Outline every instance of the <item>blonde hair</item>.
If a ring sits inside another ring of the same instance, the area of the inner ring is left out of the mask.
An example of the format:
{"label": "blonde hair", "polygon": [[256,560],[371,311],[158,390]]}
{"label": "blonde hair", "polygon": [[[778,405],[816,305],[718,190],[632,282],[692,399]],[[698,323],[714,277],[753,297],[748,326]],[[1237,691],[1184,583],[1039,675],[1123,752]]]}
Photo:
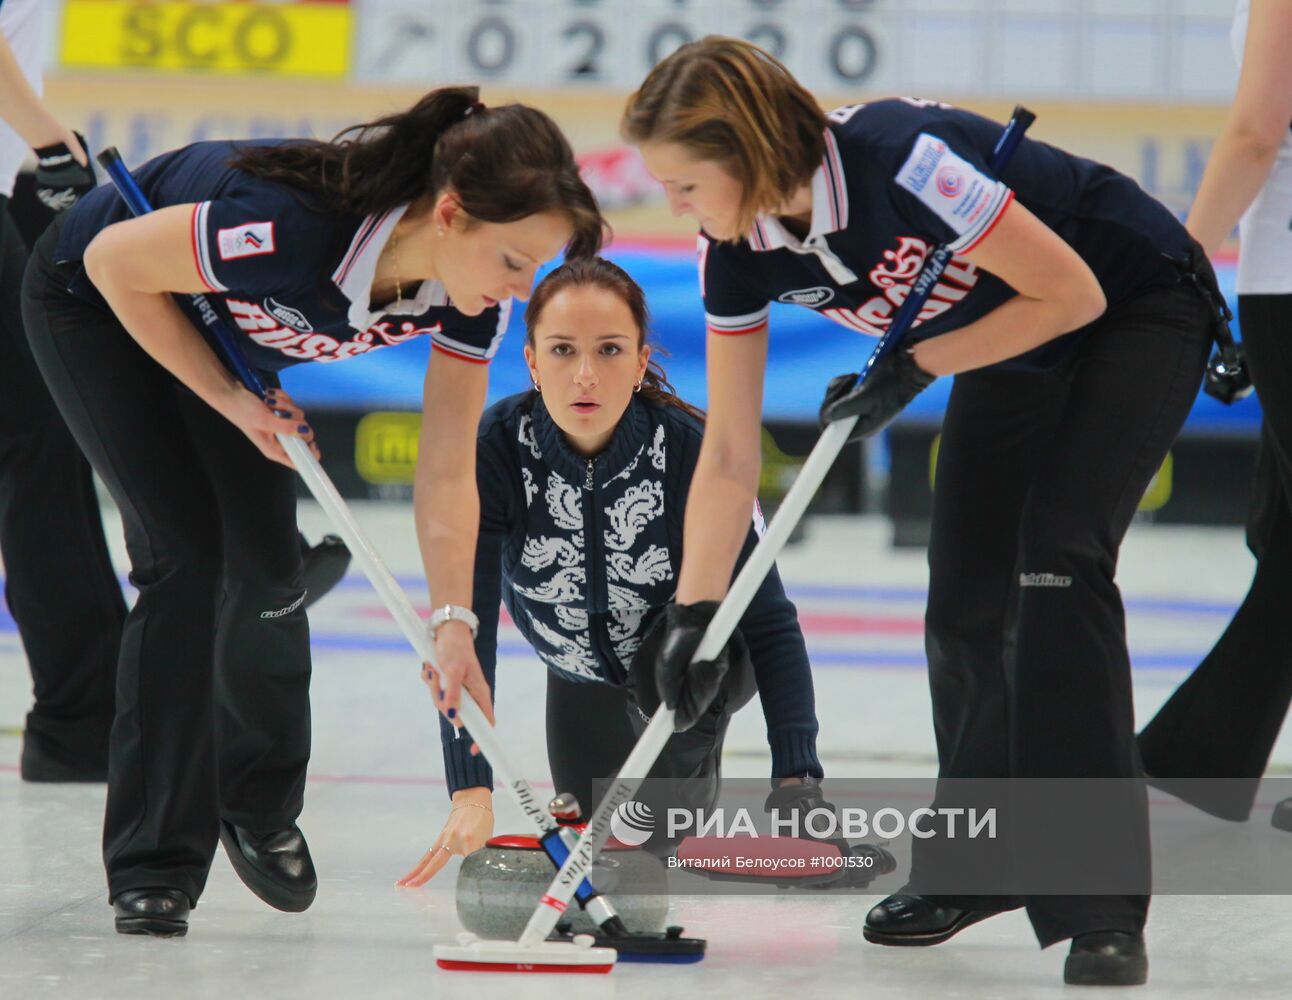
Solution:
{"label": "blonde hair", "polygon": [[629,99],[621,121],[621,134],[630,143],[666,142],[680,145],[697,159],[717,162],[743,186],[737,233],[750,233],[757,215],[772,211],[812,178],[825,153],[826,117],[813,96],[771,55],[751,42],[720,36],[709,36],[679,48],[655,67]]}

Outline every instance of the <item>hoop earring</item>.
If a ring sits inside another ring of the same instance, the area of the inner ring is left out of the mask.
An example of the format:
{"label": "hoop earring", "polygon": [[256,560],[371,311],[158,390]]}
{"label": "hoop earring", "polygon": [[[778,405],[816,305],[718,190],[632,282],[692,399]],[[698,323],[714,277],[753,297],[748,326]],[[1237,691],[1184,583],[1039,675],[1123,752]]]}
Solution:
{"label": "hoop earring", "polygon": [[541,387],[537,380],[531,379],[534,391],[541,392]]}
{"label": "hoop earring", "polygon": [[641,390],[643,382],[639,381],[634,388],[634,393],[639,393]]}

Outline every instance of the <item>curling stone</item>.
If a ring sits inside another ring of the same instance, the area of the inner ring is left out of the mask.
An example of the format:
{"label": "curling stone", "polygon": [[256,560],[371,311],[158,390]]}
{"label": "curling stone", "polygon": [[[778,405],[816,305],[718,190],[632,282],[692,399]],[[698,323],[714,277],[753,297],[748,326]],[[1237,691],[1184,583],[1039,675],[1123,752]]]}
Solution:
{"label": "curling stone", "polygon": [[[494,836],[484,847],[467,856],[460,867],[456,891],[457,913],[463,927],[483,938],[517,940],[555,875],[555,867],[535,836],[529,835]],[[667,874],[662,861],[640,849],[611,840],[606,844],[588,876],[592,884],[600,892],[610,898],[629,932],[659,933],[665,929],[668,912]],[[563,919],[575,934],[597,932],[596,924],[573,901]]]}

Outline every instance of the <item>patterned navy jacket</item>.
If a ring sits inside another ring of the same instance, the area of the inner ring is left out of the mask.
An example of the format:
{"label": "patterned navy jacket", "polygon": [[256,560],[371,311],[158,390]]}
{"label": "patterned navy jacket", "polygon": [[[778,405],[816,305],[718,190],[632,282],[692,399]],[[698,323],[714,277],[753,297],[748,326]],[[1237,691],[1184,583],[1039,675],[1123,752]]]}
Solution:
{"label": "patterned navy jacket", "polygon": [[[644,632],[673,597],[682,557],[683,514],[701,443],[702,425],[678,408],[633,398],[606,449],[592,460],[575,453],[535,392],[525,392],[502,400],[485,412],[479,428],[477,470],[482,515],[475,564],[473,606],[481,621],[475,649],[490,687],[494,689],[500,598],[517,627],[548,668],[574,681],[622,685]],[[817,727],[809,663],[796,613],[773,568],[739,624],[749,646],[772,753],[774,777],[808,773],[823,776],[815,751]],[[464,787],[493,785],[488,763],[469,754],[469,742],[440,718],[449,793]],[[756,543],[761,523],[751,527],[740,566]]]}

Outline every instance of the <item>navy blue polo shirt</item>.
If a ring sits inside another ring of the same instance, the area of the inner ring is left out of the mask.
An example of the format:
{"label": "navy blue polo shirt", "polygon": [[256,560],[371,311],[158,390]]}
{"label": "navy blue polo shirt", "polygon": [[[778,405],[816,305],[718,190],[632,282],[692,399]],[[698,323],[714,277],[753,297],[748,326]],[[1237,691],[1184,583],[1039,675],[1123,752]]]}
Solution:
{"label": "navy blue polo shirt", "polygon": [[[367,217],[323,208],[290,187],[255,177],[229,165],[242,143],[214,141],[196,143],[156,157],[135,171],[135,177],[154,208],[192,203],[190,234],[194,263],[207,289],[206,302],[231,330],[242,333],[244,350],[253,367],[272,372],[306,361],[335,361],[428,334],[436,348],[472,362],[488,363],[498,348],[508,320],[510,300],[472,317],[459,313],[438,281],[423,281],[404,287],[405,297],[378,310],[368,300],[379,254],[407,206]],[[111,185],[102,185],[77,203],[64,222],[55,251],[57,261],[80,261],[88,244],[104,227],[130,217],[130,211]],[[174,296],[181,309],[212,343],[201,308],[188,294]],[[82,268],[70,285],[71,291],[91,301],[103,302]]]}
{"label": "navy blue polo shirt", "polygon": [[[932,248],[945,242],[956,254],[919,316],[910,336],[922,339],[968,325],[1016,294],[1005,282],[962,258],[987,236],[1015,198],[1079,252],[1099,281],[1111,308],[1141,292],[1178,280],[1172,260],[1184,260],[1190,241],[1180,221],[1129,178],[1104,165],[1025,137],[998,179],[987,167],[1003,126],[980,115],[935,102],[894,99],[839,108],[828,115],[825,156],[812,180],[813,212],[808,234],[801,241],[774,217],[760,215],[749,238],[738,242],[720,242],[701,232],[698,244],[700,278],[710,332],[722,334],[749,333],[763,326],[772,300],[810,307],[851,330],[879,337],[886,331]],[[1080,330],[1005,363],[1008,367],[1047,368],[1068,352]]]}

